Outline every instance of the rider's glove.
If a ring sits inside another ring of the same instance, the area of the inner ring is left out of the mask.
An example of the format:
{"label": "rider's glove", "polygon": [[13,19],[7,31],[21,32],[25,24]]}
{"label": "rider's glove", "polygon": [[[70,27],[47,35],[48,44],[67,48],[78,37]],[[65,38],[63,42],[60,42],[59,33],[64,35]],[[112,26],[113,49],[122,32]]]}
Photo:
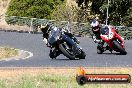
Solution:
{"label": "rider's glove", "polygon": [[45,44],[48,45],[46,46],[51,48],[52,47],[49,43]]}
{"label": "rider's glove", "polygon": [[96,40],[95,43],[100,43],[101,41],[100,40]]}
{"label": "rider's glove", "polygon": [[49,44],[47,39],[45,38],[43,38],[43,41],[46,43],[47,47],[51,47],[51,45]]}
{"label": "rider's glove", "polygon": [[93,39],[95,43],[99,43],[101,41],[97,39],[96,40],[96,36],[92,36]]}
{"label": "rider's glove", "polygon": [[47,45],[48,42],[46,38],[43,38],[43,40]]}

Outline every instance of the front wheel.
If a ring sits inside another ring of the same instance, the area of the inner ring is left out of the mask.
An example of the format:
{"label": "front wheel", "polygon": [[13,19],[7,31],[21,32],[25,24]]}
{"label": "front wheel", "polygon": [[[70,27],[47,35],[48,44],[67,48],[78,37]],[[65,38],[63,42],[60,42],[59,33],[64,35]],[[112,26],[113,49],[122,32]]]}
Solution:
{"label": "front wheel", "polygon": [[100,44],[98,44],[97,49],[97,54],[102,54],[103,52],[103,46]]}
{"label": "front wheel", "polygon": [[115,51],[120,52],[120,54],[124,55],[128,54],[127,53],[123,47],[116,41],[114,39],[113,43],[113,47]]}
{"label": "front wheel", "polygon": [[[67,44],[62,43],[62,44],[59,45],[59,48],[63,54],[65,56],[71,60],[75,60],[75,56],[73,52],[72,53],[72,49],[71,51]],[[68,48],[69,48],[69,49],[68,50]]]}
{"label": "front wheel", "polygon": [[85,59],[86,55],[86,53],[82,50],[81,49],[81,54],[79,55],[79,59]]}

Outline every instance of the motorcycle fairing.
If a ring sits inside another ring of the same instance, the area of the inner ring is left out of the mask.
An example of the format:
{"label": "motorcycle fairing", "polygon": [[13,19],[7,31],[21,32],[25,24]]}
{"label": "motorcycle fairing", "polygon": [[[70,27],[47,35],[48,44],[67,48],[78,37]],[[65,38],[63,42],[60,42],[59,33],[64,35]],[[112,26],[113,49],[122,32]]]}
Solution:
{"label": "motorcycle fairing", "polygon": [[[112,41],[113,40],[118,39],[116,40],[120,43],[123,48],[124,48],[125,43],[124,42],[120,36],[121,35],[118,35],[113,27],[108,26],[108,28],[106,32],[103,28],[102,30],[101,28],[101,32],[100,36],[102,39],[103,40],[109,45],[109,47],[113,48],[112,47],[112,45],[110,44]],[[104,31],[102,33],[102,31],[103,29]],[[119,40],[120,41],[118,41],[118,40]]]}

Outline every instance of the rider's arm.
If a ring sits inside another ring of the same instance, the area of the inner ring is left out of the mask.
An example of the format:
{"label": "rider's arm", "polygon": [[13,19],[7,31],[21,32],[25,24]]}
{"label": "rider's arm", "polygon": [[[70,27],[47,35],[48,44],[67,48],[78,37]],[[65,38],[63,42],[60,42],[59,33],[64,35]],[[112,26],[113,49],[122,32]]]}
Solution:
{"label": "rider's arm", "polygon": [[48,40],[48,36],[45,34],[43,34],[43,40],[46,44],[47,46]]}
{"label": "rider's arm", "polygon": [[46,43],[47,47],[50,47],[50,44],[48,42],[48,34],[43,34],[43,41]]}
{"label": "rider's arm", "polygon": [[65,34],[71,37],[73,37],[73,34],[66,32],[64,32]]}
{"label": "rider's arm", "polygon": [[95,43],[96,43],[96,39],[97,40],[95,35],[93,35],[92,38]]}
{"label": "rider's arm", "polygon": [[98,43],[102,40],[97,39],[97,36],[96,38],[95,33],[92,37],[92,38],[95,43]]}
{"label": "rider's arm", "polygon": [[47,45],[48,42],[46,38],[43,38],[43,40]]}

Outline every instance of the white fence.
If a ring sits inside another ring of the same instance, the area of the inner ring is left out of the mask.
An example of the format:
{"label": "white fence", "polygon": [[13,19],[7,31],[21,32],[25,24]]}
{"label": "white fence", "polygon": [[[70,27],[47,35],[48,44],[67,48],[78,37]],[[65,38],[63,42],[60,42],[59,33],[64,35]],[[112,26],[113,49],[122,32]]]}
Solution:
{"label": "white fence", "polygon": [[[42,19],[34,18],[23,17],[11,16],[7,16],[6,15],[5,20],[8,24],[7,26],[9,26],[8,28],[6,27],[0,27],[0,30],[13,31],[23,32],[32,33],[41,33],[41,31],[39,29],[41,25],[50,24],[54,25],[61,28],[69,28],[69,30],[77,36],[90,36],[89,32],[90,28],[89,25],[90,27],[89,23],[80,23],[76,22],[60,21],[60,22],[53,20]],[[126,28],[118,28],[119,30],[119,34],[125,38],[126,39],[131,39],[132,37],[132,28],[128,27],[124,27]]]}

